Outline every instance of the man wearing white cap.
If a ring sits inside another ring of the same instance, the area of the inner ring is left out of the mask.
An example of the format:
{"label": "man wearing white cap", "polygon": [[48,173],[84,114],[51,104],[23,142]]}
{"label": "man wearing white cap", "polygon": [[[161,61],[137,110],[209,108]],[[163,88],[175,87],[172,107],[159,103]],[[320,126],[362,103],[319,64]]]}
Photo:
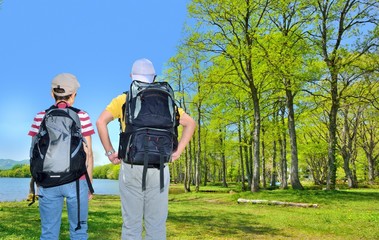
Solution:
{"label": "man wearing white cap", "polygon": [[[122,132],[126,127],[122,107],[126,101],[127,95],[121,94],[112,100],[99,117],[96,123],[101,141],[105,150],[105,154],[113,164],[121,164],[119,178],[120,195],[121,197],[123,222],[122,229],[122,240],[129,239],[137,240],[142,238],[143,220],[146,232],[146,239],[166,239],[166,223],[168,212],[168,190],[170,179],[169,166],[164,167],[164,189],[161,191],[159,180],[159,169],[153,168],[148,168],[146,179],[146,190],[141,189],[143,166],[139,165],[133,165],[125,162],[118,158],[119,154],[114,149],[110,140],[107,126],[113,119],[120,119]],[[177,149],[172,154],[172,162],[178,159],[193,135],[196,125],[195,121],[187,114],[183,110],[179,108],[180,119],[179,123],[183,128],[182,135],[179,141]],[[147,59],[143,58],[135,61],[132,67],[131,76],[132,80],[153,84],[156,76],[155,70],[153,64]]]}
{"label": "man wearing white cap", "polygon": [[[44,187],[40,186],[38,189],[40,217],[41,219],[41,240],[58,240],[60,235],[61,219],[64,201],[66,202],[69,222],[70,239],[88,239],[88,232],[87,234],[88,227],[87,223],[88,215],[88,201],[92,196],[85,175],[79,177],[79,181],[74,181],[57,186],[49,187]],[[61,73],[54,77],[51,84],[51,94],[54,99],[56,108],[67,108],[73,106],[80,85],[76,77],[69,73]],[[85,111],[78,109],[77,115],[79,116],[81,132],[86,141],[84,148],[86,154],[85,159],[81,158],[80,160],[85,160],[89,179],[92,182],[93,160],[93,155],[92,150],[91,137],[95,132],[89,116]],[[34,137],[38,134],[43,120],[46,114],[46,110],[40,112],[36,115],[29,131],[28,135]],[[59,166],[58,160],[54,163]],[[56,148],[62,148],[62,144]],[[78,191],[80,201],[78,203]],[[78,189],[76,186],[80,186]]]}

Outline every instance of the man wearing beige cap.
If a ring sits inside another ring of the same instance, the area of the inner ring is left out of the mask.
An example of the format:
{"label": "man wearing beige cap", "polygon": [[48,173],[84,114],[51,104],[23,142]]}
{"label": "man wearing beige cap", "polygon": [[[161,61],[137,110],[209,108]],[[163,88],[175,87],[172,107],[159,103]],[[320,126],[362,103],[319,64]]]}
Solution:
{"label": "man wearing beige cap", "polygon": [[[79,159],[86,164],[88,181],[84,175],[80,177],[78,181],[75,180],[58,186],[46,187],[39,186],[38,191],[41,222],[41,240],[50,240],[59,239],[61,222],[61,218],[64,201],[66,199],[69,224],[70,239],[88,239],[87,231],[88,227],[87,223],[88,215],[88,200],[93,196],[89,191],[90,180],[92,182],[93,160],[91,137],[94,133],[94,128],[87,113],[79,109],[75,109],[81,125],[79,130],[86,141],[84,145],[85,156],[79,154]],[[47,110],[39,112],[35,117],[28,135],[32,136],[34,141],[40,135],[41,124],[44,120],[50,109],[61,109],[72,108],[80,85],[76,77],[69,73],[63,73],[54,77],[51,84],[51,94],[54,99],[55,104]],[[54,147],[59,154],[53,156],[51,162],[63,154],[62,149],[60,153],[58,148],[62,148],[62,144]],[[45,158],[49,158],[47,153]],[[62,163],[55,163],[58,165]]]}
{"label": "man wearing beige cap", "polygon": [[[109,135],[107,125],[115,119],[120,119],[121,131],[124,132],[127,127],[125,118],[123,116],[123,107],[127,98],[128,93],[119,95],[113,99],[99,117],[96,123],[100,139],[105,150],[105,154],[113,164],[121,164],[119,176],[119,185],[122,208],[123,225],[122,226],[122,240],[130,239],[137,240],[142,239],[143,221],[146,233],[146,239],[166,239],[166,223],[168,212],[168,191],[170,180],[169,166],[166,164],[160,169],[155,167],[147,168],[145,175],[145,180],[143,178],[144,174],[144,165],[132,164],[127,155],[124,159],[119,159],[120,154],[114,150]],[[178,159],[193,135],[196,125],[194,120],[187,114],[183,110],[179,108],[179,112],[180,116],[179,123],[183,128],[182,135],[175,150],[171,154],[170,158],[173,162]],[[148,83],[147,88],[155,81],[156,74],[153,64],[147,59],[143,58],[135,61],[132,67],[131,75],[132,81],[138,81],[145,85]],[[145,116],[148,118],[154,118],[153,114]],[[160,184],[161,179],[164,184],[163,188]],[[141,185],[145,182],[145,190]],[[163,170],[163,175],[160,175],[160,170]]]}

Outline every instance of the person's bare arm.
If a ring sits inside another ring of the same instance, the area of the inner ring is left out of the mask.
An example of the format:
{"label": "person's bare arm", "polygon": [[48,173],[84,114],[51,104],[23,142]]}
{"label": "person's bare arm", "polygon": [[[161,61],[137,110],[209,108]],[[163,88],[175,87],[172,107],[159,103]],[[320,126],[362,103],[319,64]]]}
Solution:
{"label": "person's bare arm", "polygon": [[113,116],[112,115],[109,111],[105,110],[101,113],[101,114],[96,122],[97,130],[102,144],[106,152],[111,151],[115,151],[115,152],[109,156],[108,157],[109,160],[114,164],[118,164],[120,163],[120,159],[118,159],[118,154],[115,150],[114,149],[110,140],[107,124],[113,120]]}
{"label": "person's bare arm", "polygon": [[94,163],[93,156],[92,144],[92,140],[91,136],[86,136],[85,138],[86,142],[85,146],[84,150],[85,149],[87,159],[86,160],[87,171],[91,181],[92,183],[93,177],[93,167]]}
{"label": "person's bare arm", "polygon": [[172,161],[173,161],[177,160],[180,156],[191,139],[196,127],[196,123],[193,119],[192,117],[185,113],[182,113],[180,117],[180,122],[179,122],[183,127],[182,135],[179,141],[177,149],[172,155]]}
{"label": "person's bare arm", "polygon": [[[94,164],[93,155],[92,144],[92,140],[91,136],[85,136],[86,143],[84,149],[86,153],[86,162],[87,172],[91,182],[93,182],[93,168]],[[93,195],[89,191],[88,196],[89,197],[87,198],[92,199]]]}

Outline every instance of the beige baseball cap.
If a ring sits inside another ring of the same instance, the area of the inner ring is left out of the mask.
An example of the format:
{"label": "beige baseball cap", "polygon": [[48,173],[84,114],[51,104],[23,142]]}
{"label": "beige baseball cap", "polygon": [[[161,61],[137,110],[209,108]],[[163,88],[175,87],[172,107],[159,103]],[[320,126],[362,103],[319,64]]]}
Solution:
{"label": "beige baseball cap", "polygon": [[72,94],[75,93],[80,86],[79,82],[75,76],[69,73],[62,73],[55,76],[52,81],[52,90],[55,95],[60,96],[67,96]]}
{"label": "beige baseball cap", "polygon": [[144,58],[136,60],[134,63],[133,63],[131,75],[132,76],[132,80],[137,80],[148,83],[152,83],[154,81],[155,77],[156,76],[154,67],[151,61],[145,58]]}

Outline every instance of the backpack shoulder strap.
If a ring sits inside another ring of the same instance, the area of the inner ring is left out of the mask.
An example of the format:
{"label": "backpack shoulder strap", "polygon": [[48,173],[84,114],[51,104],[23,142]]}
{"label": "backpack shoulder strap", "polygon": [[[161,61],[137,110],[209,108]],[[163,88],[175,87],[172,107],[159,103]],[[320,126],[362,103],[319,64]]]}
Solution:
{"label": "backpack shoulder strap", "polygon": [[52,105],[47,109],[46,108],[45,113],[48,113],[50,110],[55,109],[58,107],[54,105]]}
{"label": "backpack shoulder strap", "polygon": [[67,107],[77,113],[78,113],[82,110],[71,106],[69,107]]}
{"label": "backpack shoulder strap", "polygon": [[122,93],[126,95],[126,100],[124,104],[122,106],[122,117],[118,119],[120,124],[120,132],[122,132],[121,118],[122,119],[124,119],[125,124],[127,119],[126,118],[128,114],[127,110],[128,111],[127,105],[128,103],[128,95],[129,91],[125,91],[125,92]]}
{"label": "backpack shoulder strap", "polygon": [[[47,109],[45,110],[45,114],[42,119],[39,130],[40,132],[45,124],[46,118],[46,116],[51,110],[56,109],[57,109],[57,106],[53,105],[51,106]],[[45,134],[43,133],[42,133],[43,135]],[[42,132],[44,132],[43,130]]]}

